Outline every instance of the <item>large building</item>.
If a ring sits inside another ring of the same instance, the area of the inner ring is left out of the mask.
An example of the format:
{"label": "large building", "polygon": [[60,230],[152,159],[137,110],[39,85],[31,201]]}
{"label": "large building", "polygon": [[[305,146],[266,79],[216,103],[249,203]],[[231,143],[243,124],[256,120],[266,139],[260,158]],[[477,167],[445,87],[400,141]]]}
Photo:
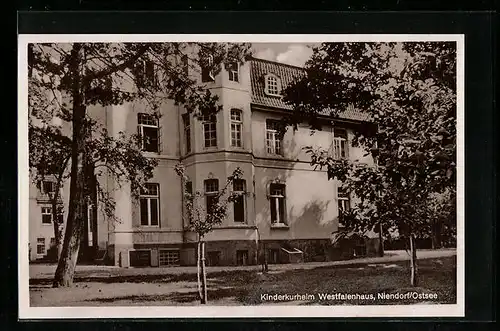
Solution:
{"label": "large building", "polygon": [[[332,122],[326,118],[322,130],[312,134],[307,126],[300,126],[297,131],[289,129],[282,138],[278,133],[276,123],[289,109],[282,99],[281,90],[302,72],[302,68],[254,58],[244,64],[225,68],[215,77],[208,75],[200,77],[211,91],[219,96],[223,109],[216,116],[200,120],[187,114],[184,107],[165,102],[159,110],[161,117],[152,116],[139,102],[88,110],[115,136],[121,131],[132,133],[139,131],[144,138],[143,150],[147,156],[157,158],[159,162],[152,178],[138,199],[134,199],[127,184],[119,187],[104,175],[97,180],[116,200],[116,220],[109,220],[89,201],[89,220],[82,251],[105,258],[109,263],[119,266],[145,266],[192,265],[196,263],[196,235],[185,228],[181,180],[174,171],[175,164],[182,162],[186,168],[193,190],[201,191],[207,200],[224,185],[227,177],[239,166],[243,172],[243,178],[235,182],[233,190],[245,192],[238,200],[230,205],[228,216],[223,223],[206,236],[207,261],[208,265],[241,265],[258,263],[265,250],[269,263],[285,263],[298,259],[304,261],[322,261],[338,259],[355,251],[357,245],[362,246],[360,255],[376,253],[376,245],[366,245],[367,239],[346,248],[332,245],[331,235],[339,231],[338,216],[340,210],[351,207],[351,196],[339,189],[339,182],[327,179],[326,172],[312,169],[309,156],[302,150],[304,146],[321,146],[330,150],[334,157],[357,159],[371,165],[372,159],[349,143],[354,131],[366,124],[367,116],[352,110],[346,110],[338,121]],[[31,188],[30,201],[30,256],[32,260],[45,257],[53,242],[53,228],[46,193],[53,189],[49,178],[47,182]],[[67,184],[62,193],[62,200],[67,205]]]}

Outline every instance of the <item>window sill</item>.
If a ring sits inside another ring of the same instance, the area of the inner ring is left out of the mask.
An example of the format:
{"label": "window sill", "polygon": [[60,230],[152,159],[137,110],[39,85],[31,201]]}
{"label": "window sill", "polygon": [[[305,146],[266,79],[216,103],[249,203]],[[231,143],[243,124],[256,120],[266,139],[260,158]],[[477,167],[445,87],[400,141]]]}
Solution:
{"label": "window sill", "polygon": [[272,223],[271,225],[271,229],[289,229],[289,226],[287,224],[281,223]]}
{"label": "window sill", "polygon": [[50,226],[54,224],[51,223],[42,223],[43,226]]}

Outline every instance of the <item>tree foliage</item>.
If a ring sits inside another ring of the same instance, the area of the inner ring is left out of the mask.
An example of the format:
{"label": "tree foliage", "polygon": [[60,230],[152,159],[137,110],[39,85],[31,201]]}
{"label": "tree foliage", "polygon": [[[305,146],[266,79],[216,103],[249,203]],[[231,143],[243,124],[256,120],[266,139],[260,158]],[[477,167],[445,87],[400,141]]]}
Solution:
{"label": "tree foliage", "polygon": [[[186,72],[199,72],[208,66],[214,75],[220,70],[222,65],[234,62],[242,63],[249,54],[249,44],[193,43],[84,43],[62,44],[29,44],[28,49],[28,61],[30,77],[30,115],[39,119],[46,125],[54,117],[66,122],[67,138],[71,147],[69,208],[63,252],[56,273],[54,286],[71,285],[85,218],[82,202],[89,193],[86,183],[90,174],[101,176],[103,169],[118,182],[131,181],[133,191],[151,176],[157,161],[145,157],[141,152],[137,136],[122,133],[112,136],[87,111],[90,106],[106,107],[131,102],[139,102],[145,105],[144,111],[161,116],[160,108],[163,103],[173,100],[176,105],[182,105],[189,112],[199,116],[216,113],[220,108],[217,96],[212,94],[195,76]],[[113,216],[114,202],[109,192],[98,187],[100,199],[108,216]]]}
{"label": "tree foliage", "polygon": [[227,216],[227,209],[230,203],[234,202],[236,198],[243,193],[231,191],[232,186],[235,180],[242,178],[243,172],[239,167],[235,169],[231,175],[227,179],[223,187],[214,194],[210,206],[208,210],[205,201],[205,196],[203,192],[199,190],[193,192],[191,187],[186,183],[191,183],[190,179],[186,173],[185,167],[181,164],[177,164],[175,168],[176,173],[181,179],[184,186],[183,193],[184,203],[186,210],[185,218],[188,229],[197,233],[201,239],[208,233],[212,231],[215,226],[220,225]]}
{"label": "tree foliage", "polygon": [[306,63],[304,76],[286,90],[283,98],[293,106],[294,111],[286,119],[288,125],[314,118],[317,122],[326,111],[330,118],[338,118],[349,106],[369,115],[372,124],[366,123],[357,130],[351,143],[363,149],[367,155],[372,155],[377,163],[376,167],[361,164],[358,160],[335,160],[327,151],[309,145],[306,150],[311,156],[311,165],[327,168],[328,178],[340,180],[359,200],[354,209],[342,218],[348,226],[358,230],[372,228],[381,221],[385,228],[396,228],[407,233],[409,229],[422,228],[428,221],[424,206],[429,203],[431,194],[443,192],[448,189],[454,190],[456,175],[456,48],[453,42],[424,42],[420,43],[326,43],[315,49],[311,59]]}

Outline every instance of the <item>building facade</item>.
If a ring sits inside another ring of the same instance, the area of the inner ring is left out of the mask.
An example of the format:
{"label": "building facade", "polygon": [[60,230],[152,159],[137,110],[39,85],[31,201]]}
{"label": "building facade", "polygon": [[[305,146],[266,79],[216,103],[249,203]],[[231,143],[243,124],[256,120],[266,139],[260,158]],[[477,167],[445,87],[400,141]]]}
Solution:
{"label": "building facade", "polygon": [[[241,65],[228,66],[215,76],[201,74],[201,78],[214,95],[218,95],[223,108],[214,117],[199,119],[187,114],[184,108],[171,102],[164,102],[158,110],[161,116],[157,117],[146,111],[144,104],[137,102],[103,108],[88,109],[107,129],[110,135],[117,135],[121,132],[139,132],[143,138],[143,151],[148,157],[157,158],[159,162],[153,177],[141,192],[139,199],[134,199],[127,184],[119,186],[105,175],[98,178],[99,182],[113,197],[116,203],[116,220],[111,221],[91,203],[84,246],[114,265],[125,267],[134,266],[196,265],[196,235],[187,229],[184,219],[182,184],[174,169],[180,161],[185,167],[193,190],[202,192],[207,200],[225,184],[227,178],[238,166],[243,172],[243,178],[235,182],[233,190],[243,192],[239,199],[230,205],[227,218],[205,237],[207,265],[246,265],[260,263],[264,255],[269,263],[285,263],[293,261],[328,261],[342,258],[346,250],[332,245],[331,235],[339,231],[338,216],[340,210],[350,208],[352,201],[348,193],[340,190],[340,183],[327,179],[326,172],[312,169],[309,156],[302,149],[306,146],[320,146],[331,151],[334,157],[356,159],[369,164],[374,162],[360,150],[349,143],[355,131],[368,120],[365,115],[347,109],[338,121],[332,122],[325,118],[324,127],[312,135],[307,126],[300,126],[296,131],[289,129],[282,137],[278,133],[276,122],[290,109],[282,100],[281,92],[293,79],[303,73],[301,68],[254,58]],[[49,225],[47,201],[43,199],[45,183],[40,187],[32,186],[30,198],[30,255],[32,259],[44,257],[51,246],[54,228]],[[368,246],[363,238],[364,254],[376,254],[377,245]],[[64,188],[62,195],[63,204],[68,198]]]}

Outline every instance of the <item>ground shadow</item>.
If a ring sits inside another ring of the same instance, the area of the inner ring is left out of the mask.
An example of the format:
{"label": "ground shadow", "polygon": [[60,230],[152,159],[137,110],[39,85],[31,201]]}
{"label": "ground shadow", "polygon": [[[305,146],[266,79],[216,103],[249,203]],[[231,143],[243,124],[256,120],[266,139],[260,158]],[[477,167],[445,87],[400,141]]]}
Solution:
{"label": "ground shadow", "polygon": [[[372,294],[376,297],[377,293],[383,292],[390,293],[404,293],[408,291],[434,293],[438,293],[438,301],[431,303],[456,303],[456,256],[437,259],[425,259],[419,261],[419,267],[420,287],[409,287],[409,266],[408,261],[377,263],[362,263],[344,266],[321,266],[310,269],[292,270],[283,270],[276,272],[264,274],[258,273],[254,270],[241,270],[229,272],[219,272],[208,274],[208,294],[209,302],[232,302],[242,305],[272,304],[277,302],[264,302],[261,294],[296,294],[314,294],[316,299],[297,303],[302,304],[335,305],[346,304],[346,300],[322,300],[318,299],[318,293],[330,293],[335,292]],[[194,288],[187,291],[178,291],[163,295],[134,295],[118,297],[90,299],[86,302],[110,303],[126,301],[161,304],[167,302],[171,304],[196,304],[199,299],[197,290]],[[409,304],[418,303],[418,300],[401,301],[375,300],[376,301],[357,300],[348,302],[352,304]],[[176,276],[156,278],[157,282],[188,281],[196,282],[196,275],[189,275],[188,280],[184,274]]]}

